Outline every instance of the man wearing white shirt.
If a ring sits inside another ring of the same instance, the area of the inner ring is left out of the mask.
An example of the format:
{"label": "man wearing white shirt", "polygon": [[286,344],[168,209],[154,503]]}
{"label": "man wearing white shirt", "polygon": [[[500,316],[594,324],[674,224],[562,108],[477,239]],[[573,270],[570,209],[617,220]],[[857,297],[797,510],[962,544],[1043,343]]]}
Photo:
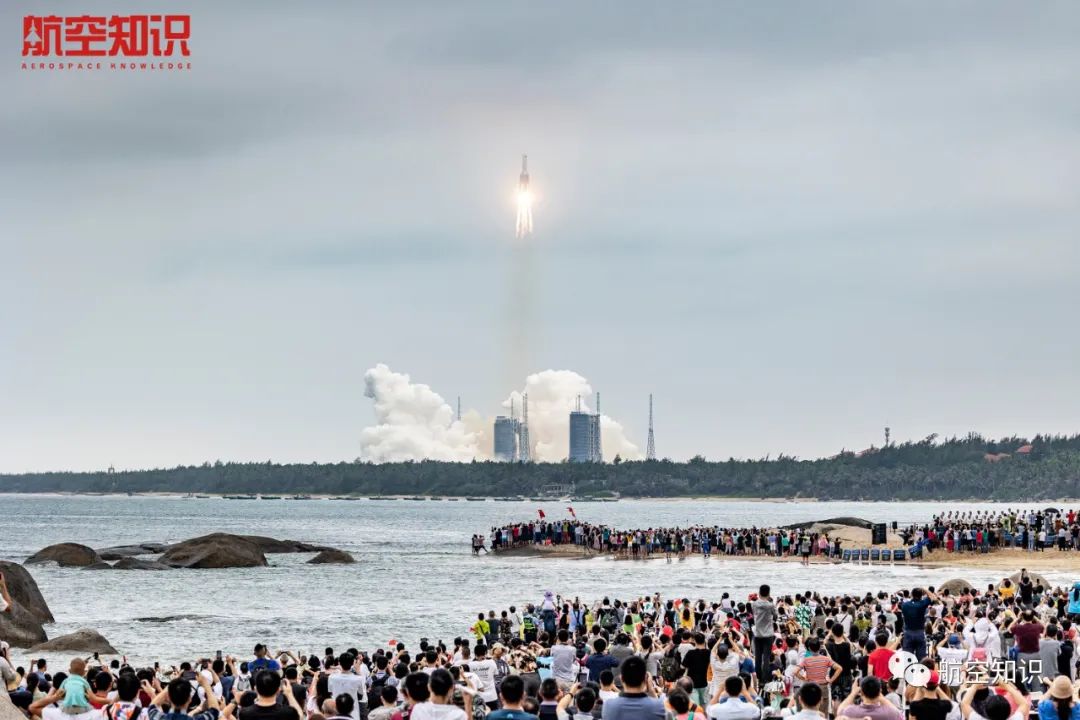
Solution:
{"label": "man wearing white shirt", "polygon": [[737,675],[726,678],[724,685],[724,691],[720,696],[717,703],[710,705],[707,710],[708,717],[712,720],[758,720],[761,714],[760,710],[745,687],[741,678]]}
{"label": "man wearing white shirt", "polygon": [[360,672],[353,669],[355,659],[351,654],[346,652],[340,656],[339,661],[341,671],[328,676],[328,689],[331,697],[336,697],[341,694],[347,694],[353,697],[356,701],[350,715],[353,720],[365,720],[367,713],[366,690],[368,672],[366,665],[360,662]]}
{"label": "man wearing white shirt", "polygon": [[497,669],[496,663],[491,659],[487,657],[487,648],[483,645],[477,645],[474,649],[475,659],[469,663],[469,669],[476,676],[480,683],[478,687],[480,697],[489,708],[495,709],[498,693],[495,682],[495,677]]}
{"label": "man wearing white shirt", "polygon": [[431,696],[429,700],[415,705],[410,714],[410,720],[467,720],[467,716],[463,710],[452,703],[454,688],[453,678],[447,670],[441,668],[432,672],[430,680],[430,688]]}

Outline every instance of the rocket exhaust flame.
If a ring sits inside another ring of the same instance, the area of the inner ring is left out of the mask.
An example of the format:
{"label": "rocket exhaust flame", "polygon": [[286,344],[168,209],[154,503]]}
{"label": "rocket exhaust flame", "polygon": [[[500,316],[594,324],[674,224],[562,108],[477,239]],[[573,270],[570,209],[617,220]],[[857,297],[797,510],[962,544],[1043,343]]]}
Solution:
{"label": "rocket exhaust flame", "polygon": [[529,177],[527,169],[527,155],[522,155],[522,169],[519,180],[517,199],[516,238],[523,238],[533,233],[532,204],[533,198],[529,186]]}

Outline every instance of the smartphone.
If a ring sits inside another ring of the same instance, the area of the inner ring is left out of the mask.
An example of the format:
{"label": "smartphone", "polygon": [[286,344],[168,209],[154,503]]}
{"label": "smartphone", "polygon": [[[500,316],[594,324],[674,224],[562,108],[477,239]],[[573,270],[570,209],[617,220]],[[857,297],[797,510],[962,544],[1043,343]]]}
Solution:
{"label": "smartphone", "polygon": [[217,650],[215,656],[217,660],[221,660],[223,656],[221,650]]}

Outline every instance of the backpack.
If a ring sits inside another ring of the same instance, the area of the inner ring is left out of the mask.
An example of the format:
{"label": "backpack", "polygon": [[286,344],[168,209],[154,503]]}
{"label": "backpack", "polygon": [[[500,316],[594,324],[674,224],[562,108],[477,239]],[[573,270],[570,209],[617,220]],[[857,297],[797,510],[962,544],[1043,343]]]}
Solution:
{"label": "backpack", "polygon": [[371,683],[368,692],[368,705],[370,711],[382,706],[381,694],[389,679],[391,677],[389,672],[379,671],[371,675]]}
{"label": "backpack", "polygon": [[502,682],[510,673],[510,667],[507,661],[501,657],[494,660],[495,662],[494,682],[496,687],[496,691],[500,690]]}
{"label": "backpack", "polygon": [[683,672],[683,667],[681,663],[681,659],[677,648],[673,648],[660,660],[659,665],[660,673],[663,680],[667,682],[674,682],[682,676]]}
{"label": "backpack", "polygon": [[479,695],[474,695],[472,703],[472,713],[471,720],[484,720],[489,713],[489,709]]}
{"label": "backpack", "polygon": [[600,621],[601,627],[609,632],[613,632],[618,626],[617,614],[615,610],[607,607],[602,613]]}
{"label": "backpack", "polygon": [[121,710],[118,706],[125,701],[118,701],[105,706],[103,714],[106,720],[137,720],[143,709],[138,704],[134,704],[129,710],[127,714],[117,711]]}

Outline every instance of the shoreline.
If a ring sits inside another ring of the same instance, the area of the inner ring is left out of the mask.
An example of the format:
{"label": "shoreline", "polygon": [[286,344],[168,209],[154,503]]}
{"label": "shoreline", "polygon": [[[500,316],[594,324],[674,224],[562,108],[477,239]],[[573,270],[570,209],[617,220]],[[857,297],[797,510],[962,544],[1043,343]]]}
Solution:
{"label": "shoreline", "polygon": [[[1023,568],[1033,571],[1080,572],[1080,551],[1059,551],[1055,549],[1038,552],[1030,552],[1020,549],[1003,549],[985,553],[950,553],[940,550],[932,552],[917,560],[893,561],[872,563],[846,562],[840,560],[812,556],[809,564],[822,566],[897,565],[924,568],[945,568],[989,570],[1007,570],[1009,575]],[[648,562],[667,559],[664,552],[641,558],[624,557],[604,552],[585,552],[577,545],[552,545],[548,546],[525,546],[489,552],[492,557],[542,557],[570,559],[604,559],[616,562]],[[780,556],[758,555],[728,555],[713,553],[710,558],[725,561],[791,563],[801,563],[801,557],[797,555]],[[701,552],[687,553],[686,558],[702,558]],[[680,560],[676,554],[672,560]]]}
{"label": "shoreline", "polygon": [[[1069,504],[1080,505],[1080,498],[1065,497],[1023,501],[1011,500],[987,500],[981,497],[953,498],[926,497],[919,499],[879,499],[796,497],[756,497],[713,495],[686,496],[633,496],[582,498],[568,500],[577,503],[605,503],[631,501],[662,501],[685,502],[715,501],[757,503],[795,504],[840,503],[906,504],[936,502],[1014,506],[1057,504]],[[419,497],[429,502],[448,501],[527,503],[531,502],[556,503],[568,502],[564,497],[501,499],[505,496],[474,496],[419,493],[411,494],[370,494],[285,493],[273,496],[281,500],[334,500],[355,501],[412,500]],[[232,495],[259,494],[240,491],[231,492],[132,491],[101,492],[79,491],[16,491],[0,490],[0,496],[75,497],[132,497],[198,499],[224,499]],[[292,497],[298,494],[306,496],[302,498]],[[264,499],[256,497],[249,500]]]}

